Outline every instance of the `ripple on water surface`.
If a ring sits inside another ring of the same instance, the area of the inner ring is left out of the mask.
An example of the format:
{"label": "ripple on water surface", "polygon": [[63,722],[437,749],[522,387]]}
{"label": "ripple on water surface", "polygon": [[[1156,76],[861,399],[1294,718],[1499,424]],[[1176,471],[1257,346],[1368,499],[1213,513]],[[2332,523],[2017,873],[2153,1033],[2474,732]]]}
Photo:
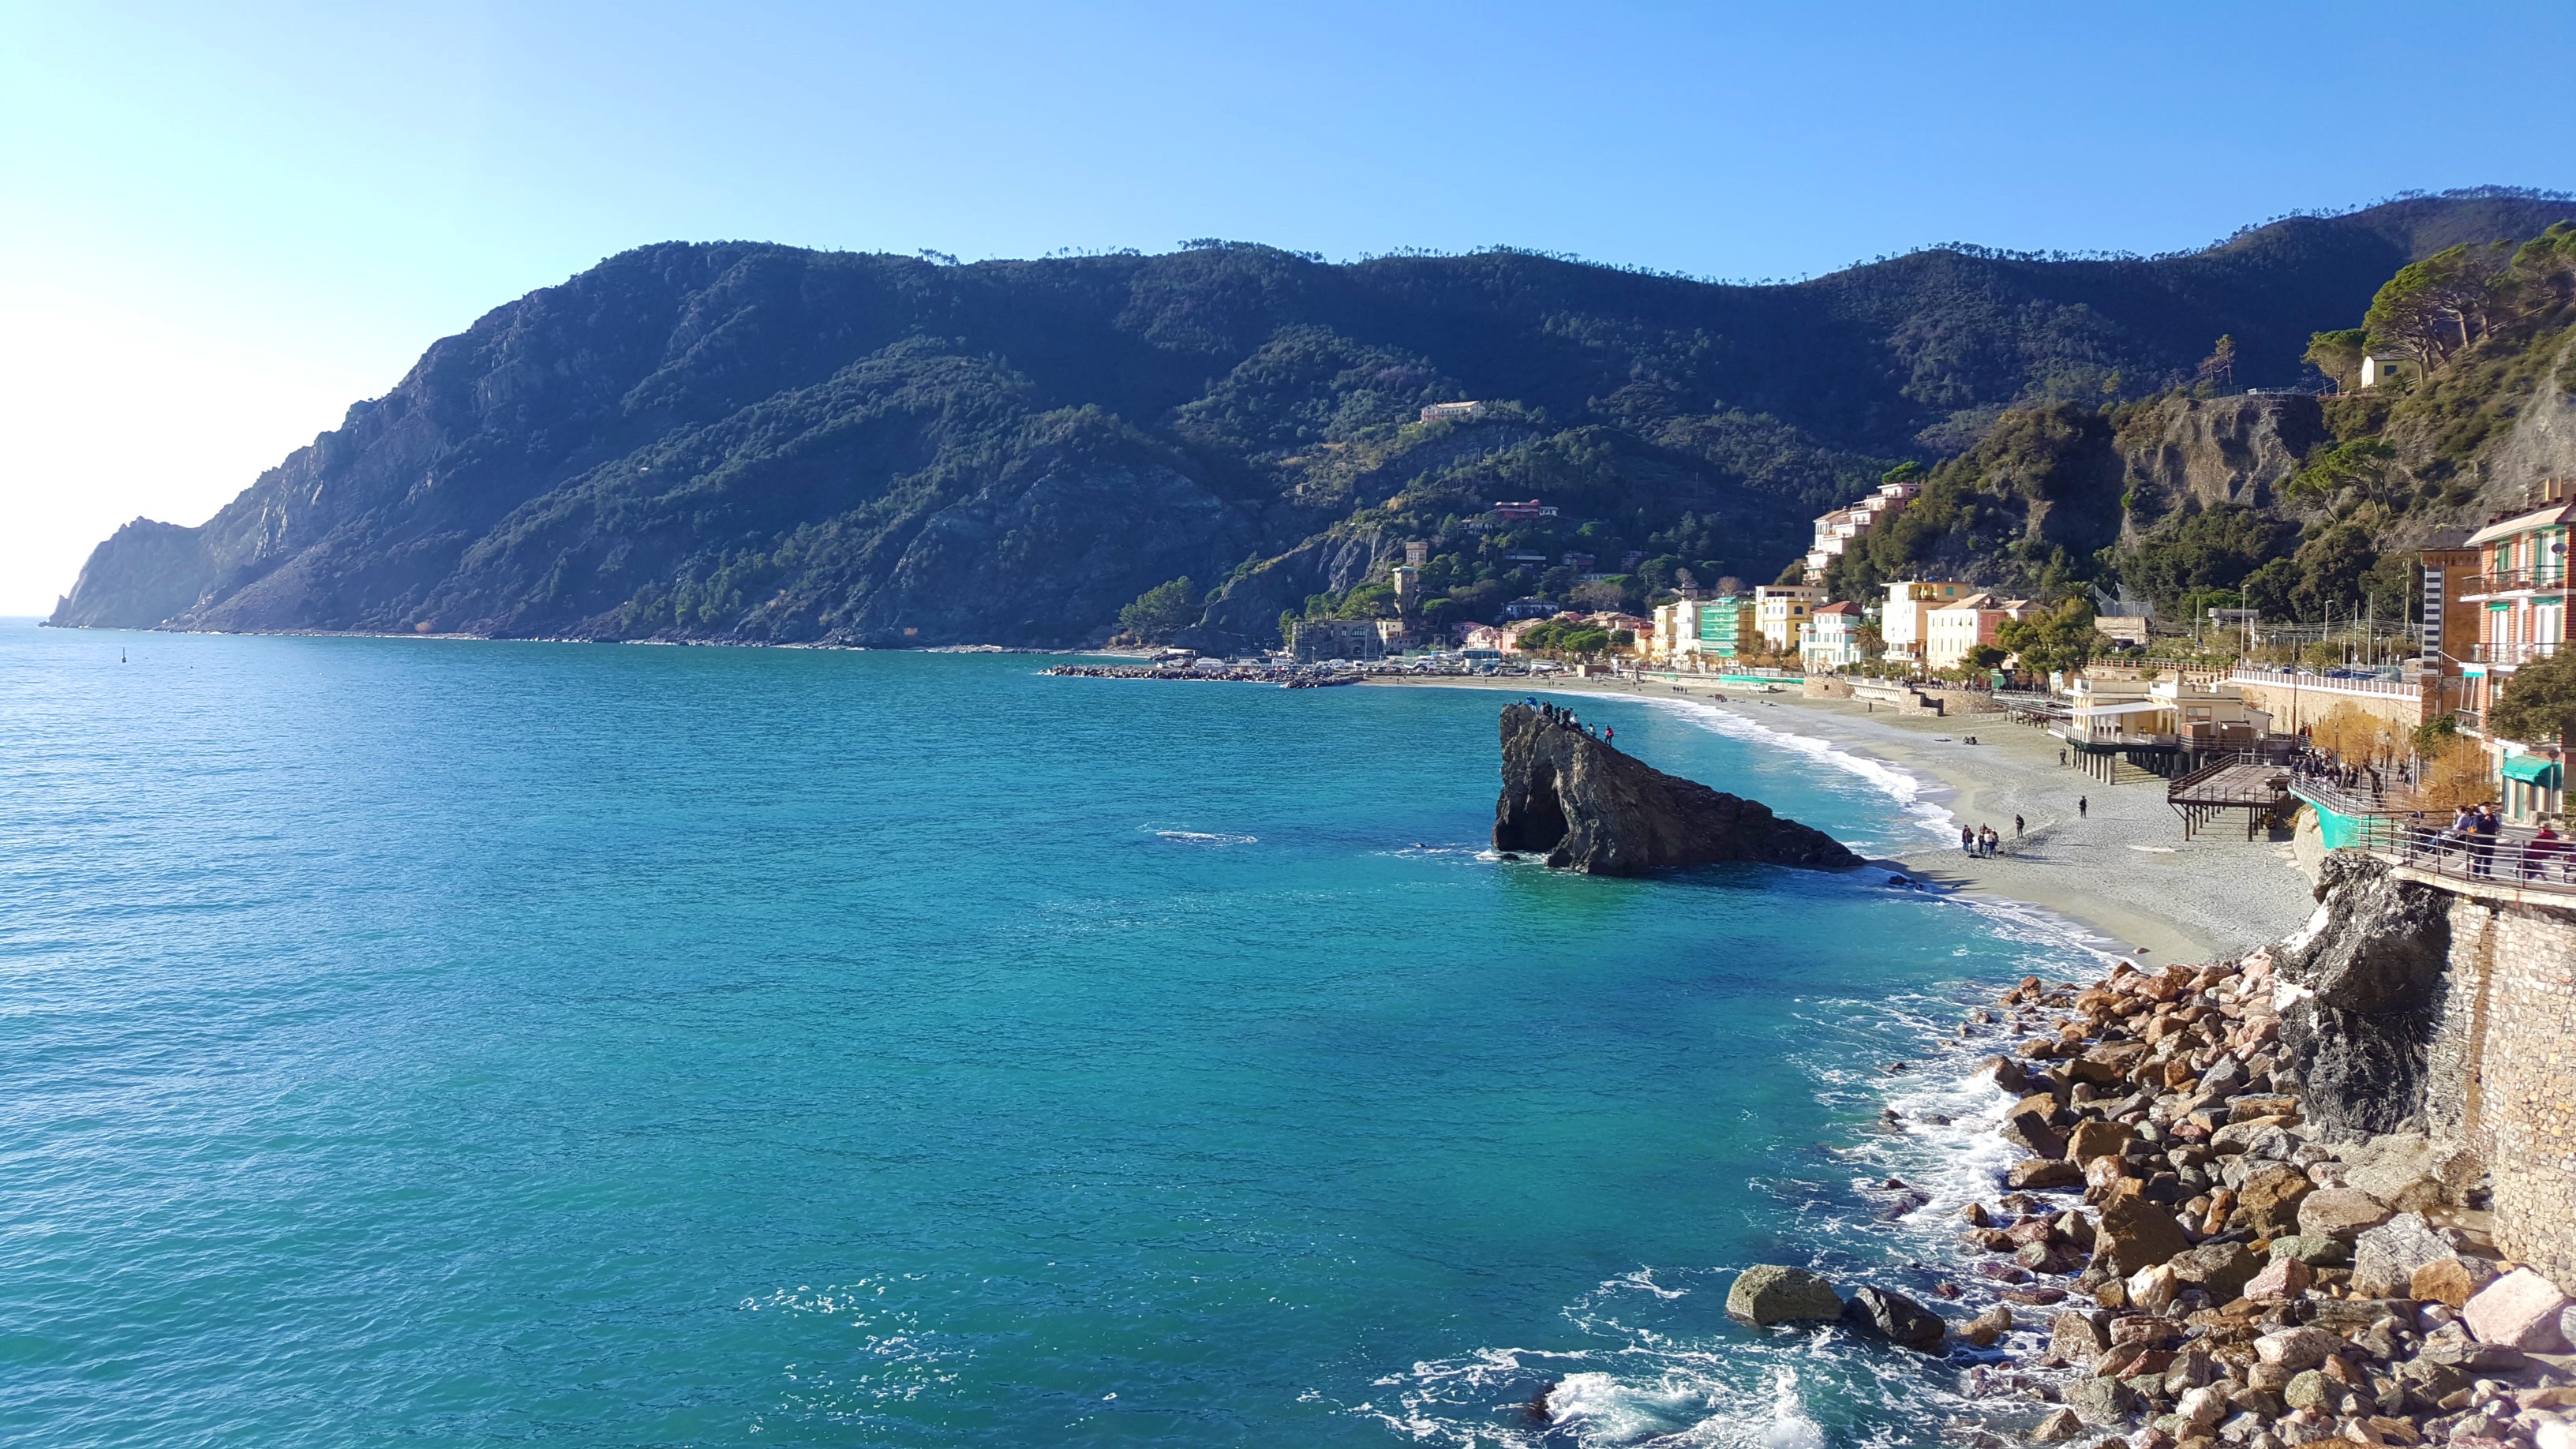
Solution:
{"label": "ripple on water surface", "polygon": [[[1754,870],[1645,881],[1578,880],[1490,855],[1495,695],[1468,691],[1167,689],[1044,677],[1028,658],[73,633],[0,625],[0,894],[0,1378],[0,1438],[52,1444],[311,1445],[536,1438],[575,1443],[1765,1444],[1911,1442],[1947,1412],[1954,1373],[1827,1333],[1761,1336],[1723,1319],[1724,1287],[1745,1263],[1791,1261],[1928,1296],[1949,1250],[1935,1217],[1991,1186],[1994,1095],[1931,1047],[1963,1004],[2032,969],[2065,975],[2081,945],[2022,920],[1854,880]],[[1930,818],[1907,781],[1688,711],[1587,699],[1633,752],[1859,842],[1897,842]],[[1876,1223],[1892,1175],[1934,1199],[1903,1222]]]}

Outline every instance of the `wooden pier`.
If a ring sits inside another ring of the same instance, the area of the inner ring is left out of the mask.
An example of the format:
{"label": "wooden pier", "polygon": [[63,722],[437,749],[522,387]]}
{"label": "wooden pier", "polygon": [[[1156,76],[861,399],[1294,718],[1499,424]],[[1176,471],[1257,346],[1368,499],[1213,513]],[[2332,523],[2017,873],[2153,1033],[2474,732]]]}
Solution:
{"label": "wooden pier", "polygon": [[2199,827],[2232,810],[2246,811],[2246,839],[2253,840],[2262,824],[2286,818],[2293,801],[2290,792],[2291,769],[2285,764],[2266,761],[2250,753],[2216,759],[2172,781],[2168,788],[2168,804],[2182,817],[2185,840],[2190,839]]}

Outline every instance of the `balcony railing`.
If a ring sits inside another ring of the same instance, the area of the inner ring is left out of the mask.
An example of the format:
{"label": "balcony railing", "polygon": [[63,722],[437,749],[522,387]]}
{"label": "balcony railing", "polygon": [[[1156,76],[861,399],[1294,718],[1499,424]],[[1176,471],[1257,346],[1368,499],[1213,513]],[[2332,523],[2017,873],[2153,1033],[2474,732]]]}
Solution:
{"label": "balcony railing", "polygon": [[2518,665],[2549,657],[2556,652],[2562,641],[2547,641],[2493,642],[2481,641],[2471,646],[2469,662],[2505,666]]}
{"label": "balcony railing", "polygon": [[2576,840],[2539,838],[2515,829],[2488,835],[2459,833],[2433,822],[2375,816],[2360,820],[2356,845],[2392,863],[2469,891],[2504,889],[2539,892],[2576,898]]}
{"label": "balcony railing", "polygon": [[2552,564],[2543,567],[2500,570],[2467,578],[2461,583],[2461,596],[2465,598],[2530,589],[2556,590],[2565,588],[2566,570],[2562,565]]}

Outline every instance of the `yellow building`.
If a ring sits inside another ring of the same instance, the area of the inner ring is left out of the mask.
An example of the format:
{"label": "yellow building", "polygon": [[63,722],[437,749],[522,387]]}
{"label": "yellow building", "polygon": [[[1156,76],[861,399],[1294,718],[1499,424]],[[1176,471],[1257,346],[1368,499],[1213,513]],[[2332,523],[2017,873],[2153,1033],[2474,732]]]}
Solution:
{"label": "yellow building", "polygon": [[1967,596],[1972,590],[1967,584],[1947,581],[1906,581],[1889,583],[1889,597],[1879,624],[1885,644],[1884,658],[1891,662],[1924,663],[1929,611]]}
{"label": "yellow building", "polygon": [[1813,615],[1815,608],[1825,602],[1825,590],[1819,587],[1774,585],[1757,587],[1754,592],[1756,628],[1761,640],[1775,652],[1788,653],[1797,647],[1802,627]]}

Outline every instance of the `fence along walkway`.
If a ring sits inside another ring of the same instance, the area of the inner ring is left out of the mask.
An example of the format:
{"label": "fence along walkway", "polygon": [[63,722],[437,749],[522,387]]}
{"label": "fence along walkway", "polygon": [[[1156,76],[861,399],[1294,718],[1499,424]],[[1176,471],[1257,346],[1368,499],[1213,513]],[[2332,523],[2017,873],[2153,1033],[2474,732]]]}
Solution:
{"label": "fence along walkway", "polygon": [[2576,840],[2545,838],[2511,827],[2493,836],[2457,833],[2433,822],[2373,815],[2359,821],[2356,846],[2388,861],[2403,874],[2456,892],[2516,902],[2565,906],[2576,901]]}

